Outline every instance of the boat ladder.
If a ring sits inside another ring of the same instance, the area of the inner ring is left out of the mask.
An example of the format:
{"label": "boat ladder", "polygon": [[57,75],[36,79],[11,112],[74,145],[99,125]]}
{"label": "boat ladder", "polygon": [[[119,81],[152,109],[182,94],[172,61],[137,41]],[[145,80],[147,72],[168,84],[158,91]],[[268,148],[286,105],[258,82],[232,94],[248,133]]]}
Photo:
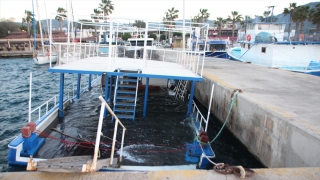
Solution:
{"label": "boat ladder", "polygon": [[118,118],[121,119],[132,119],[133,122],[135,118],[136,109],[137,97],[138,92],[139,78],[137,77],[130,76],[130,74],[138,74],[142,72],[139,70],[122,70],[118,69],[118,71],[121,75],[117,76],[116,81],[114,94],[113,105],[113,110]]}
{"label": "boat ladder", "polygon": [[183,100],[184,102],[184,98],[187,91],[187,85],[188,81],[183,80],[179,80],[177,87],[174,89],[175,93],[175,98],[178,99]]}

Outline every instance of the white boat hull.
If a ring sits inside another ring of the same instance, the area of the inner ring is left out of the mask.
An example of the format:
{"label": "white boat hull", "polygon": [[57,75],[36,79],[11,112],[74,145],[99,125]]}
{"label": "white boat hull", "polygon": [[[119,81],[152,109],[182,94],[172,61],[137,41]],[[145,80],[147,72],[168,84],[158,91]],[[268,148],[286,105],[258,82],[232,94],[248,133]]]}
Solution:
{"label": "white boat hull", "polygon": [[33,59],[35,63],[40,65],[41,64],[49,64],[51,62],[51,63],[55,63],[57,61],[58,57],[56,55],[52,55],[54,56],[51,56],[51,61],[50,60],[50,56],[38,56],[33,58]]}

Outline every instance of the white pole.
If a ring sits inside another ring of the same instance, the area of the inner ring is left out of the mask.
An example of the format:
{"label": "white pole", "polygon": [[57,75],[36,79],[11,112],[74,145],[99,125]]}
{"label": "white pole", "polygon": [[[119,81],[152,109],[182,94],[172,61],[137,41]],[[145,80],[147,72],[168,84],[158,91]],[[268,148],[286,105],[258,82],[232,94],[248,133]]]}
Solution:
{"label": "white pole", "polygon": [[209,120],[211,108],[212,101],[214,88],[214,84],[213,83],[211,93],[209,106],[208,110],[207,121],[206,119],[206,124],[205,133],[207,130],[207,128]]}
{"label": "white pole", "polygon": [[112,50],[112,41],[113,27],[113,19],[114,18],[110,17],[110,24],[109,39],[108,37],[109,43],[109,48],[108,52],[109,50],[108,54],[109,60],[109,66],[110,64],[109,69],[110,71],[112,68],[111,64],[112,60],[111,56]]}
{"label": "white pole", "polygon": [[28,118],[28,122],[31,122],[31,101],[32,87],[32,72],[30,72],[30,76],[29,91],[29,113],[27,114],[29,114]]}
{"label": "white pole", "polygon": [[42,29],[40,15],[39,11],[38,0],[36,0],[37,11],[39,15],[38,14],[39,20],[39,26],[41,38],[42,51],[44,56],[46,55],[44,52],[44,44],[43,40]]}
{"label": "white pole", "polygon": [[185,0],[183,0],[183,49],[181,50],[185,51]]}
{"label": "white pole", "polygon": [[98,156],[99,148],[101,133],[102,126],[104,113],[105,107],[103,101],[101,104],[100,116],[99,119],[97,132],[95,146],[93,161],[90,171],[92,172],[95,171],[96,167],[97,158]]}
{"label": "white pole", "polygon": [[146,69],[146,61],[147,63],[146,59],[147,53],[147,48],[146,50],[147,45],[148,31],[148,26],[149,22],[147,20],[146,23],[145,32],[144,41],[144,45],[143,58],[145,66]]}

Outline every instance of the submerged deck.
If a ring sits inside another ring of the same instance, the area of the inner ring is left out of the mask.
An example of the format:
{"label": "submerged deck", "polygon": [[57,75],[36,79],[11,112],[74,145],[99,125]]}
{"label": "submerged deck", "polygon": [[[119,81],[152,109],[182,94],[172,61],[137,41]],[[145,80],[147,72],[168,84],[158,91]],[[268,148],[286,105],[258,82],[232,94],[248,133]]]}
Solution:
{"label": "submerged deck", "polygon": [[[135,121],[125,120],[121,121],[127,129],[125,136],[123,151],[123,161],[122,165],[139,166],[162,166],[185,165],[190,164],[185,161],[184,155],[186,151],[185,144],[193,141],[195,135],[190,119],[185,118],[187,105],[187,101],[175,100],[174,96],[169,96],[167,90],[165,88],[154,91],[150,91],[148,103],[147,116],[142,118],[143,98],[144,91],[139,93],[137,105],[137,113]],[[65,111],[64,122],[56,127],[66,134],[79,139],[71,138],[53,131],[47,135],[46,142],[34,157],[48,159],[60,157],[88,155],[93,155],[93,146],[96,136],[96,129],[99,117],[99,108],[100,102],[98,97],[101,92],[98,85],[90,91],[85,92],[80,99],[71,104],[69,108]],[[110,158],[111,146],[115,123],[112,120],[109,113],[103,123],[102,136],[100,148],[101,158]],[[121,143],[121,135],[117,135],[117,141]],[[116,143],[116,149],[120,149],[120,143]],[[84,142],[79,141],[80,136]]]}
{"label": "submerged deck", "polygon": [[[153,60],[147,60],[128,58],[116,58],[112,57],[111,60],[107,57],[89,57],[91,58],[79,59],[81,60],[70,61],[66,64],[56,65],[55,67],[49,68],[49,72],[66,73],[94,74],[98,74],[107,73],[112,75],[119,67],[121,71],[122,70],[142,70],[138,77],[158,78],[171,79],[187,80],[196,81],[202,81],[202,77],[192,72],[192,71],[181,65],[173,62],[168,62]],[[195,68],[198,65],[194,64]]]}

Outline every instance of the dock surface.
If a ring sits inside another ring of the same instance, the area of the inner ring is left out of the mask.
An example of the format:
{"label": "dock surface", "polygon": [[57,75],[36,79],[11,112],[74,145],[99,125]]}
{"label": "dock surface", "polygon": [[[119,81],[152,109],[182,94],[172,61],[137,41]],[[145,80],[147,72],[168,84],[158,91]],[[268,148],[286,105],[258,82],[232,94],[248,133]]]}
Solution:
{"label": "dock surface", "polygon": [[[160,171],[138,172],[106,172],[84,173],[61,173],[39,172],[20,172],[0,173],[0,179],[7,180],[18,179],[29,180],[48,179],[46,180],[57,179],[84,179],[82,180],[91,179],[121,179],[126,180],[126,179],[149,180],[161,180],[165,179],[176,180],[186,180],[203,179],[207,179],[240,180],[239,176],[232,174],[226,175],[217,173],[212,170],[185,170],[181,171],[173,170],[171,171]],[[273,180],[277,179],[286,180],[318,180],[320,176],[320,168],[293,168],[289,169],[285,168],[280,168],[276,169],[255,169],[255,175],[252,177],[247,177],[244,179],[267,180]]]}
{"label": "dock surface", "polygon": [[320,167],[320,130],[320,77],[312,75],[265,67],[257,65],[224,59],[212,58],[206,58],[202,82],[197,83],[195,97],[208,107],[212,84],[215,84],[215,89],[211,111],[220,121],[224,122],[227,116],[231,100],[232,93],[237,89],[241,90],[237,98],[237,103],[232,112],[227,126],[232,133],[249,149],[249,151],[259,158],[264,165],[271,168],[294,167]]}

